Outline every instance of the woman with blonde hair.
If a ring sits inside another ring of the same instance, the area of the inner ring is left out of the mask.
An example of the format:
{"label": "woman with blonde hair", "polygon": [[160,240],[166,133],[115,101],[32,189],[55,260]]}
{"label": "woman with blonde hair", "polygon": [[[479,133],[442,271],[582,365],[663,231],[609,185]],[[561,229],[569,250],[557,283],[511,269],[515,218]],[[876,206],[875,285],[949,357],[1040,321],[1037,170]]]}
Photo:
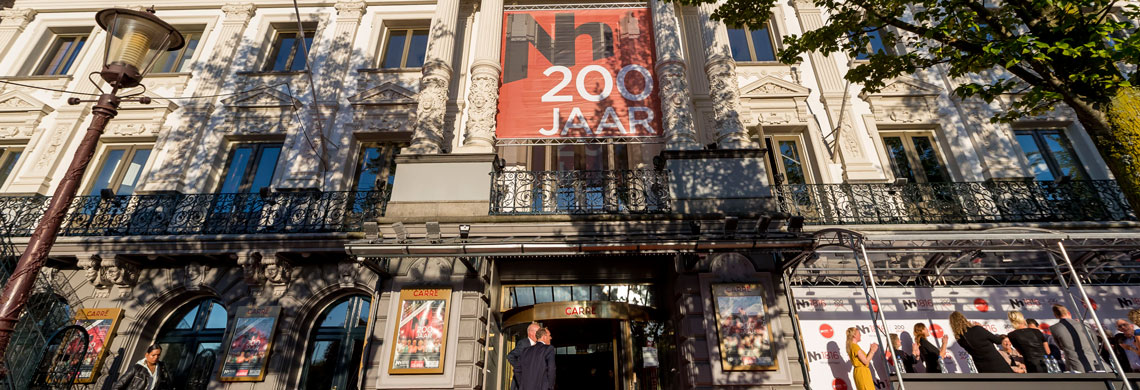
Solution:
{"label": "woman with blonde hair", "polygon": [[918,322],[913,327],[913,333],[916,340],[917,354],[924,365],[927,373],[943,373],[940,363],[941,359],[947,357],[948,335],[943,335],[941,341],[941,348],[935,347],[928,339],[929,334],[927,327],[924,323]]}
{"label": "woman with blonde hair", "polygon": [[1008,334],[1008,339],[1010,343],[1023,357],[1026,371],[1029,373],[1047,373],[1048,369],[1045,360],[1045,356],[1050,353],[1049,347],[1042,332],[1039,330],[1028,325],[1026,320],[1020,311],[1010,311],[1007,316],[1012,325],[1015,330]]}
{"label": "woman with blonde hair", "polygon": [[857,344],[861,339],[861,333],[856,327],[851,327],[846,330],[846,349],[853,366],[853,373],[856,390],[875,390],[873,379],[869,366],[872,358],[879,347],[877,343],[873,343],[865,354]]}
{"label": "woman with blonde hair", "polygon": [[1013,371],[995,347],[1002,344],[1001,337],[993,334],[983,327],[977,324],[971,324],[961,312],[955,311],[949,317],[950,324],[956,340],[969,354],[973,360],[975,368],[979,373],[1013,373]]}

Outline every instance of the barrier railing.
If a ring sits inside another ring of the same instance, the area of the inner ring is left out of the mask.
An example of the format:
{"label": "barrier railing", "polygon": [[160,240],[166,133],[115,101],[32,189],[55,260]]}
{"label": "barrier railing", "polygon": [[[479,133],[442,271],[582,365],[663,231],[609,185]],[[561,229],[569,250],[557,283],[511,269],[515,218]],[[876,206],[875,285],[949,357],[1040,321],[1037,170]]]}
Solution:
{"label": "barrier railing", "polygon": [[512,170],[508,169],[493,172],[490,214],[629,214],[662,213],[671,211],[671,202],[668,186],[668,171],[662,170],[544,171],[532,171]]}

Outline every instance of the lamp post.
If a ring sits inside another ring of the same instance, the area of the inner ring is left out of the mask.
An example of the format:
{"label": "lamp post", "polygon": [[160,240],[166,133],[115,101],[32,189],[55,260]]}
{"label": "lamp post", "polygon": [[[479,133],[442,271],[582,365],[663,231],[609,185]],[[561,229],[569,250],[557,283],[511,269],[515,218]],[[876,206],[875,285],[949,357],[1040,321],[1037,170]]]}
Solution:
{"label": "lamp post", "polygon": [[[138,86],[159,55],[166,51],[180,49],[184,43],[183,37],[175,28],[153,15],[153,8],[147,12],[113,8],[96,13],[96,22],[109,34],[104,49],[104,65],[99,75],[111,88],[110,92],[99,95],[92,110],[92,120],[64,176],[56,189],[47,209],[30,239],[16,267],[0,295],[0,360],[4,357],[14,329],[34,285],[35,279],[57,237],[62,222],[80,184],[82,178],[108,121],[117,115],[117,109],[123,100],[135,100],[144,104],[149,103],[149,98],[120,97],[116,95],[120,90]],[[68,99],[69,105],[79,104],[82,100],[73,97]]]}

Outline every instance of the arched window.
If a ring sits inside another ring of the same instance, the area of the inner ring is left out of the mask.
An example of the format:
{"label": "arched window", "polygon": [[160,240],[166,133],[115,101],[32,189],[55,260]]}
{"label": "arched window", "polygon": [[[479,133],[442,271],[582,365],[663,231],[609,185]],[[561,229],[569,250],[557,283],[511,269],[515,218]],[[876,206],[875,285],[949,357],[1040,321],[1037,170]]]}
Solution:
{"label": "arched window", "polygon": [[356,295],[343,298],[335,302],[321,313],[310,336],[307,349],[305,366],[302,373],[301,388],[305,390],[325,390],[329,389],[350,390],[358,390],[359,372],[367,330],[370,306],[370,298],[362,295]]}
{"label": "arched window", "polygon": [[[216,359],[199,359],[199,357],[220,357],[227,325],[227,310],[217,299],[204,299],[183,306],[175,315],[169,318],[162,328],[156,343],[162,347],[162,354],[160,358],[164,363],[178,386],[187,390],[193,390],[205,387],[216,363]],[[191,372],[206,373],[204,378],[190,377]],[[203,370],[202,364],[211,365]],[[194,367],[197,361],[199,367]]]}

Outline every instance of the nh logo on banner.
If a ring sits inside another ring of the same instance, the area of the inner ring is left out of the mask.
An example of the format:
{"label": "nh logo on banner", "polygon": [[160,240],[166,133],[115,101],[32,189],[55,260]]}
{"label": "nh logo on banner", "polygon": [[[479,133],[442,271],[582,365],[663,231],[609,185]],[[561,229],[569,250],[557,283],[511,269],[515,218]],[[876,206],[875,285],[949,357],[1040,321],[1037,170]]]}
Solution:
{"label": "nh logo on banner", "polygon": [[648,10],[644,8],[618,9],[511,11],[505,13],[503,45],[503,74],[495,136],[502,139],[640,137],[660,136],[659,100],[655,88],[653,30]]}

